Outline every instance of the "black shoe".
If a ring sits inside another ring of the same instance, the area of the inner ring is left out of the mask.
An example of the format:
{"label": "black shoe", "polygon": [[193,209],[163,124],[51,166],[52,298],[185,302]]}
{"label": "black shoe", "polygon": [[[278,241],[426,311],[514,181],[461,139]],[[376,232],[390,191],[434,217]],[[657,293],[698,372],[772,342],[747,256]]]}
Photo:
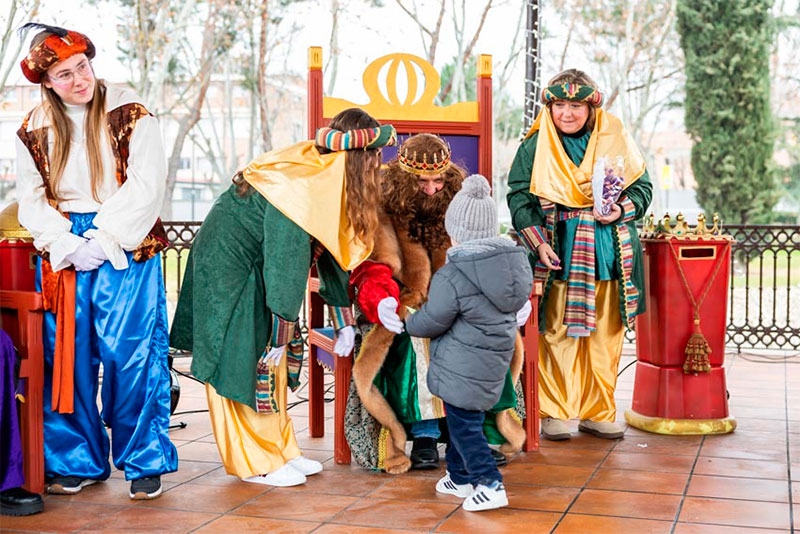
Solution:
{"label": "black shoe", "polygon": [[505,455],[496,449],[490,448],[491,454],[495,462],[497,467],[501,467],[507,465],[508,461]]}
{"label": "black shoe", "polygon": [[154,477],[147,477],[134,480],[131,483],[129,498],[135,500],[147,500],[157,498],[162,492],[162,488],[160,476],[156,476]]}
{"label": "black shoe", "polygon": [[59,475],[52,478],[47,488],[47,492],[50,494],[69,495],[73,495],[78,493],[85,487],[96,483],[96,480],[86,479],[76,476],[61,476]]}
{"label": "black shoe", "polygon": [[412,470],[426,470],[437,469],[439,466],[439,454],[436,445],[436,440],[432,438],[417,438],[413,440],[413,445],[410,457]]}
{"label": "black shoe", "polygon": [[0,493],[0,514],[11,516],[26,516],[42,512],[44,507],[42,497],[38,494],[29,492],[20,487],[5,490]]}

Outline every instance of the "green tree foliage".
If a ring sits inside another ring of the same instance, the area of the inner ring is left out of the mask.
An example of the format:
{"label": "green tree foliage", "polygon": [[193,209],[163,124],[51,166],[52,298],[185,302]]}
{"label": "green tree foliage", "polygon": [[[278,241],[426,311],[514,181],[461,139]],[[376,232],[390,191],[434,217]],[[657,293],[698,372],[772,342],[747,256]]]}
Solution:
{"label": "green tree foliage", "polygon": [[697,199],[706,212],[718,212],[727,223],[747,223],[768,222],[776,197],[776,186],[771,163],[774,138],[774,125],[770,109],[769,53],[773,35],[770,0],[677,0],[678,28],[685,57],[686,81],[685,124],[695,143],[691,158],[694,175],[697,182]]}

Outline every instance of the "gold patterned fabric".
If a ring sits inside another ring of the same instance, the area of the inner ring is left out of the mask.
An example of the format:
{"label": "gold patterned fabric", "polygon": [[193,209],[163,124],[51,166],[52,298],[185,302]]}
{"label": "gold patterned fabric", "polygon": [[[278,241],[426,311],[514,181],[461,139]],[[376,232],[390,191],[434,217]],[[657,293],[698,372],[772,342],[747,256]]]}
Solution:
{"label": "gold patterned fabric", "polygon": [[617,281],[596,281],[596,300],[597,328],[590,336],[577,338],[567,336],[567,327],[563,322],[567,291],[567,284],[563,281],[553,281],[546,303],[544,324],[549,325],[539,339],[539,395],[541,416],[566,420],[577,418],[603,422],[614,422],[616,417],[616,408],[614,394],[625,329],[620,319]]}

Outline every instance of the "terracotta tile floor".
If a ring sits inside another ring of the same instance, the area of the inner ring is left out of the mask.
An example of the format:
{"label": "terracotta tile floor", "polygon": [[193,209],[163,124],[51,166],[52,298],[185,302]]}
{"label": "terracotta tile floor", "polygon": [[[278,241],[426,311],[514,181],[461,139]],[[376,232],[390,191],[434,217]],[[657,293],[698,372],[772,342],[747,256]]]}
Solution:
{"label": "terracotta tile floor", "polygon": [[[86,488],[79,496],[45,496],[45,513],[23,518],[0,517],[3,532],[172,532],[369,533],[394,532],[569,533],[602,532],[694,534],[800,532],[800,355],[728,355],[726,362],[730,412],[739,425],[734,433],[714,436],[663,436],[628,428],[624,440],[611,442],[580,434],[573,421],[573,438],[567,442],[543,442],[540,451],[519,455],[503,471],[511,505],[504,509],[479,513],[463,512],[458,498],[435,494],[434,485],[445,469],[394,476],[333,463],[332,404],[326,405],[328,418],[325,438],[309,438],[307,431],[307,404],[300,403],[291,410],[302,447],[307,455],[324,462],[325,470],[300,487],[281,489],[243,483],[223,473],[207,417],[202,385],[181,377],[181,399],[173,423],[187,425],[173,430],[171,435],[180,453],[180,469],[164,478],[164,494],[154,501],[132,502],[127,497],[128,484],[118,471],[106,482]],[[617,391],[619,420],[632,402],[634,366],[622,372]],[[176,369],[188,371],[189,359],[177,359]],[[634,359],[626,354],[622,367]]]}

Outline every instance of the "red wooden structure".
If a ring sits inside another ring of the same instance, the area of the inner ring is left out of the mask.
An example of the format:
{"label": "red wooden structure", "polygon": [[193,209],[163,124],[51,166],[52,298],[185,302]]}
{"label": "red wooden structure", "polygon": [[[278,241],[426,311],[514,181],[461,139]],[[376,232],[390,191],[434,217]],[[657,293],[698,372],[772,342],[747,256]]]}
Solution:
{"label": "red wooden structure", "polygon": [[25,477],[25,488],[38,494],[44,492],[43,417],[44,356],[42,337],[44,311],[41,294],[35,291],[36,252],[31,235],[19,225],[17,218],[17,204],[11,204],[0,213],[0,313],[0,326],[10,337],[20,357],[19,376],[23,389],[19,397],[19,421],[23,450],[23,466]]}

